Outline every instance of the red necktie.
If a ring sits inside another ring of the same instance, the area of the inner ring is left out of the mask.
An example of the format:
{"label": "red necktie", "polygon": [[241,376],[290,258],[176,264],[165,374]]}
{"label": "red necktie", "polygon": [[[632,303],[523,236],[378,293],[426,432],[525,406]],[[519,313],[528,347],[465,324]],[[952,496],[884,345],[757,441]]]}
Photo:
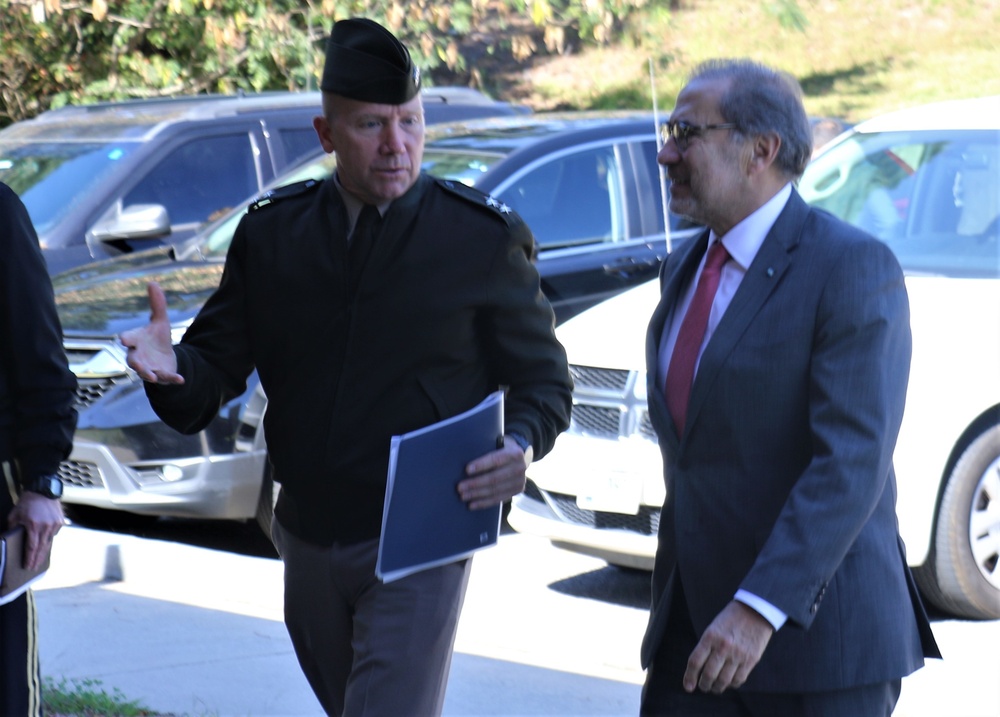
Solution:
{"label": "red necktie", "polygon": [[696,290],[680,328],[670,361],[665,381],[665,395],[668,408],[679,434],[683,434],[686,420],[687,407],[700,348],[705,335],[710,312],[719,283],[722,267],[729,258],[729,254],[721,242],[716,242],[708,252],[706,262],[699,279]]}

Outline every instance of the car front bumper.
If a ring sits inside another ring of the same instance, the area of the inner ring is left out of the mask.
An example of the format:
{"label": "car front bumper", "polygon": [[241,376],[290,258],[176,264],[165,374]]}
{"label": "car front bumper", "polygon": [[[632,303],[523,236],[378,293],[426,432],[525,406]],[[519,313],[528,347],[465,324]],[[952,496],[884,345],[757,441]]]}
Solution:
{"label": "car front bumper", "polygon": [[143,514],[216,519],[248,519],[256,514],[267,451],[260,451],[148,461],[122,461],[108,445],[79,439],[75,441],[70,458],[61,465],[59,473],[65,484],[63,500],[67,503]]}

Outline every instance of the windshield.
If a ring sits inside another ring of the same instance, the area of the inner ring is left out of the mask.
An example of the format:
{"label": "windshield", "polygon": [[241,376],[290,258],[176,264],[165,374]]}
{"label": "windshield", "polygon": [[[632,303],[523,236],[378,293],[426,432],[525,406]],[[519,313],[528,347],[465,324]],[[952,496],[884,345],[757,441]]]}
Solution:
{"label": "windshield", "polygon": [[90,191],[97,187],[123,164],[124,160],[139,144],[124,142],[74,143],[39,142],[34,143],[0,143],[0,181],[8,185],[18,194],[25,205],[37,232],[42,237],[66,215]]}
{"label": "windshield", "polygon": [[[502,159],[502,155],[444,151],[425,151],[422,169],[435,177],[458,181],[472,186],[493,164]],[[208,228],[196,241],[197,247],[203,256],[219,258],[225,257],[238,223],[248,209],[244,206]],[[283,175],[275,186],[282,186],[312,179],[326,179],[332,175],[336,165],[334,155],[325,155],[317,159],[312,159]]]}
{"label": "windshield", "polygon": [[1000,277],[1000,131],[916,131],[850,135],[811,162],[798,185],[804,200],[862,228],[884,241],[894,250],[905,272],[912,273],[975,277]]}
{"label": "windshield", "polygon": [[464,151],[434,150],[425,150],[422,166],[423,171],[442,179],[448,179],[460,182],[469,186],[475,186],[484,174],[505,157],[501,154]]}

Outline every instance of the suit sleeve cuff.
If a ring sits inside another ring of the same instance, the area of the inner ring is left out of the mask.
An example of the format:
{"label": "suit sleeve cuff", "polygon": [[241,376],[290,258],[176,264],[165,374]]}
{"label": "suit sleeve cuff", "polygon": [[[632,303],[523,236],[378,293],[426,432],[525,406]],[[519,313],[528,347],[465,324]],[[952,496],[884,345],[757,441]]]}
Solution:
{"label": "suit sleeve cuff", "polygon": [[735,595],[736,600],[746,605],[757,612],[769,622],[777,632],[787,621],[787,614],[782,611],[767,601],[754,594],[740,588]]}

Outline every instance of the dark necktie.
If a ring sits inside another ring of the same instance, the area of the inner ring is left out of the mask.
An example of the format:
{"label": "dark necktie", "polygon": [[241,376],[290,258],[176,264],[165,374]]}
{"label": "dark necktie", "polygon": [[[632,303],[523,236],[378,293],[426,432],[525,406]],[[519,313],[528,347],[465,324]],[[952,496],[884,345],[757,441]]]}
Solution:
{"label": "dark necktie", "polygon": [[361,273],[373,248],[381,223],[381,216],[376,206],[365,204],[357,220],[349,242],[349,267],[352,280],[352,286],[356,287]]}
{"label": "dark necktie", "polygon": [[729,258],[728,252],[720,242],[716,242],[709,251],[691,303],[681,325],[669,364],[665,382],[665,395],[668,408],[679,435],[683,435],[689,398],[700,348],[704,338],[711,309],[720,279],[722,267]]}

